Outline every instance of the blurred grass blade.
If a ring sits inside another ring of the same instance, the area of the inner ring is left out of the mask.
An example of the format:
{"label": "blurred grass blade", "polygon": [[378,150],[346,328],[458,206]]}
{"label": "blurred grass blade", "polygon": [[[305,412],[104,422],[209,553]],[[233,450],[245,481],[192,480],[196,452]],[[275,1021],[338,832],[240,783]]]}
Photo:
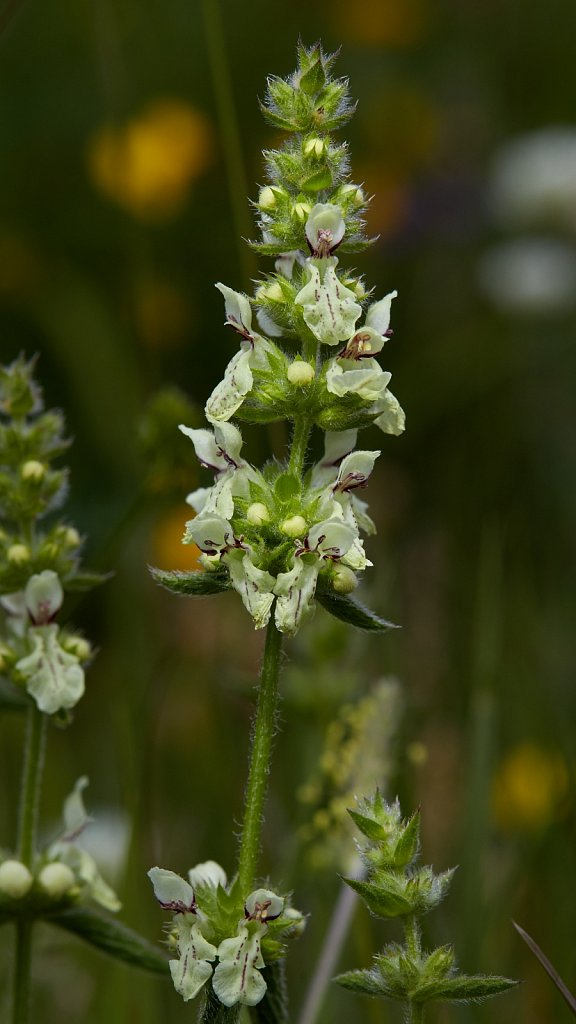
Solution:
{"label": "blurred grass blade", "polygon": [[169,974],[168,957],[153,944],[120,922],[94,909],[76,907],[65,911],[57,916],[48,919],[51,923],[77,935],[89,943],[117,959],[154,973]]}
{"label": "blurred grass blade", "polygon": [[538,960],[553,982],[574,1014],[576,1016],[576,999],[567,987],[551,963],[531,936],[519,925],[513,920],[513,926],[534,955]]}

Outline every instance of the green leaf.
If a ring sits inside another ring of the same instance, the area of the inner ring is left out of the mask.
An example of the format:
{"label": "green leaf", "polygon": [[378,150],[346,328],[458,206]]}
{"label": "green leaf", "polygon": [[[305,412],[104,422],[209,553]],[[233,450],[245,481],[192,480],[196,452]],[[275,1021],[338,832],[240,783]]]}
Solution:
{"label": "green leaf", "polygon": [[394,995],[388,988],[381,977],[376,972],[369,970],[355,970],[338,975],[334,980],[343,987],[357,993],[369,995],[382,995],[394,999]]}
{"label": "green leaf", "polygon": [[459,1002],[478,1002],[502,993],[518,985],[518,981],[496,976],[474,976],[460,975],[452,978],[427,983],[418,987],[412,994],[413,1000],[421,1003],[433,1000],[439,1000]]}
{"label": "green leaf", "polygon": [[359,830],[368,838],[374,841],[381,841],[386,839],[386,831],[381,824],[372,818],[366,816],[352,809],[348,809],[348,813]]}
{"label": "green leaf", "polygon": [[392,862],[395,867],[404,867],[408,865],[413,861],[417,854],[419,849],[420,827],[420,816],[419,812],[415,812],[403,829],[394,848],[392,858]]}
{"label": "green leaf", "polygon": [[90,908],[74,907],[46,920],[52,924],[74,933],[89,943],[115,958],[154,973],[169,974],[168,958],[161,950],[134,931],[112,917]]}
{"label": "green leaf", "polygon": [[319,578],[316,593],[316,599],[333,616],[357,628],[371,632],[382,632],[400,627],[382,618],[359,602],[349,596],[338,594]]}
{"label": "green leaf", "polygon": [[329,188],[332,184],[332,175],[329,167],[322,167],[300,183],[301,189],[306,192],[318,192],[324,189]]}
{"label": "green leaf", "polygon": [[81,592],[89,590],[104,583],[113,578],[114,572],[81,571],[72,575],[68,578],[64,577],[64,581],[66,591],[75,592]]}
{"label": "green leaf", "polygon": [[228,573],[219,571],[184,571],[176,570],[168,571],[149,566],[150,573],[155,581],[167,589],[176,594],[188,596],[197,596],[212,595],[229,589],[230,585]]}
{"label": "green leaf", "polygon": [[[397,881],[392,874],[383,879],[383,873],[379,873],[379,884],[345,877],[342,879],[363,898],[368,908],[373,914],[385,918],[401,916],[411,913],[414,908],[412,902],[403,895],[399,888],[403,881],[400,877]],[[386,880],[389,884],[381,884]]]}

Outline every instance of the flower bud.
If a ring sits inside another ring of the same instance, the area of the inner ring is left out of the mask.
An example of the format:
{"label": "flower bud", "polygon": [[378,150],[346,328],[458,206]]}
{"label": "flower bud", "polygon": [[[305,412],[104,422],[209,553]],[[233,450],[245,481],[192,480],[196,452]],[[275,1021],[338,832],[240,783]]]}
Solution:
{"label": "flower bud", "polygon": [[31,552],[27,545],[17,543],[12,545],[8,549],[7,556],[8,561],[16,565],[20,565],[30,560]]}
{"label": "flower bud", "polygon": [[315,137],[310,139],[309,139],[304,143],[303,150],[305,156],[311,156],[320,159],[326,150],[326,142],[319,138]]}
{"label": "flower bud", "polygon": [[65,864],[58,862],[53,862],[46,865],[40,872],[38,878],[38,882],[47,894],[54,899],[59,899],[64,896],[66,892],[72,888],[76,881],[74,874],[70,868]]}
{"label": "flower bud", "polygon": [[51,570],[46,570],[38,574],[34,574],[29,580],[24,591],[26,607],[34,625],[45,625],[51,622],[61,607],[63,600],[63,589],[57,574]]}
{"label": "flower bud", "polygon": [[311,209],[310,204],[303,202],[297,202],[292,208],[292,213],[300,222],[304,222],[308,217],[310,213]]}
{"label": "flower bud", "polygon": [[258,290],[255,297],[257,301],[267,301],[284,302],[285,300],[284,294],[280,285],[278,282],[271,282],[261,286]]}
{"label": "flower bud", "polygon": [[281,532],[292,538],[302,537],[306,533],[307,527],[306,520],[300,515],[295,515],[288,518],[280,525]]}
{"label": "flower bud", "polygon": [[358,585],[358,579],[352,569],[341,564],[335,566],[332,578],[332,584],[335,591],[340,594],[345,595],[352,593]]}
{"label": "flower bud", "polygon": [[315,371],[311,364],[301,359],[295,359],[290,365],[287,370],[287,377],[290,383],[296,386],[303,387],[309,385],[315,377]]}
{"label": "flower bud", "polygon": [[62,540],[66,547],[72,548],[80,545],[81,541],[80,535],[74,527],[63,527],[61,534]]}
{"label": "flower bud", "polygon": [[273,190],[269,185],[260,190],[258,201],[260,208],[266,211],[272,210],[276,205],[277,201],[276,196]]}
{"label": "flower bud", "polygon": [[36,460],[28,460],[20,467],[20,475],[22,479],[37,483],[41,481],[45,475],[46,471],[46,467],[40,462]]}
{"label": "flower bud", "polygon": [[10,664],[14,657],[9,647],[4,644],[0,643],[0,673],[5,672]]}
{"label": "flower bud", "polygon": [[92,648],[90,644],[85,638],[78,635],[70,635],[62,638],[61,643],[62,648],[67,652],[73,655],[82,662],[88,661],[92,654]]}
{"label": "flower bud", "polygon": [[10,859],[3,862],[0,866],[0,894],[16,899],[24,897],[29,891],[33,883],[33,878],[31,873],[27,867],[19,861]]}
{"label": "flower bud", "polygon": [[270,514],[266,505],[260,502],[255,502],[249,506],[246,515],[248,522],[255,526],[260,526],[270,521]]}

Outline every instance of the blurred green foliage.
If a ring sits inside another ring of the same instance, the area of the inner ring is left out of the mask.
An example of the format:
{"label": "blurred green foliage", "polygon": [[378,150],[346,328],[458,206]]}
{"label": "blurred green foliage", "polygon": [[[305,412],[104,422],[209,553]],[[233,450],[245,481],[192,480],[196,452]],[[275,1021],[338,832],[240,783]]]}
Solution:
{"label": "blurred green foliage", "polygon": [[[290,966],[294,1008],[299,1005],[340,885],[335,874],[315,872],[297,838],[309,812],[295,793],[314,774],[327,727],[342,706],[391,671],[403,682],[407,712],[398,747],[396,784],[405,808],[422,805],[424,853],[439,867],[460,862],[453,896],[434,923],[434,943],[455,939],[465,970],[495,971],[528,979],[519,991],[486,1009],[450,1011],[453,1021],[569,1021],[569,1012],[511,929],[512,916],[528,928],[570,986],[575,981],[571,939],[576,929],[574,771],[576,705],[574,643],[576,468],[576,307],[518,310],[495,305],[479,285],[478,266],[494,244],[514,234],[490,214],[493,159],[516,136],[555,124],[570,125],[573,109],[574,11],[570,1],[464,4],[459,0],[340,0],[282,5],[150,0],[145,9],[133,0],[77,5],[20,0],[0,22],[3,189],[0,194],[0,304],[2,361],[35,352],[48,403],[64,408],[72,434],[71,517],[87,535],[87,562],[116,576],[74,609],[74,618],[100,647],[71,730],[51,732],[43,811],[47,832],[55,829],[62,797],[84,772],[108,830],[110,860],[129,836],[114,882],[124,897],[124,920],[154,939],[162,924],[144,873],[157,861],[179,872],[206,858],[232,866],[261,639],[232,594],[191,602],[159,590],[149,579],[145,563],[186,569],[179,540],[187,514],[183,499],[200,477],[191,448],[175,429],[182,398],[154,399],[158,389],[175,386],[192,401],[191,424],[234,350],[213,281],[247,290],[259,264],[239,237],[253,234],[246,190],[253,199],[262,176],[261,148],[275,141],[256,108],[268,75],[291,71],[297,38],[342,48],[338,71],[350,76],[359,107],[350,134],[353,173],[375,197],[367,225],[378,243],[355,263],[379,293],[398,287],[388,358],[409,423],[404,438],[387,440],[369,491],[379,535],[372,543],[371,605],[404,628],[377,639],[354,635],[322,613],[291,646],[269,806],[264,871],[296,893],[296,904],[312,916]],[[35,956],[36,1021],[176,1023],[191,1017],[169,984],[128,971],[69,940],[46,935]],[[23,726],[17,711],[0,721],[0,843],[12,842]],[[321,1021],[389,1020],[382,1009],[339,992],[330,995]],[[382,942],[377,925],[357,916],[344,964],[364,965]],[[0,1017],[5,1016],[12,936],[0,932]],[[161,414],[154,430],[140,424],[153,401]],[[285,437],[271,428],[270,450],[282,453]],[[154,435],[167,447],[152,455]],[[563,237],[575,244],[569,221]]]}

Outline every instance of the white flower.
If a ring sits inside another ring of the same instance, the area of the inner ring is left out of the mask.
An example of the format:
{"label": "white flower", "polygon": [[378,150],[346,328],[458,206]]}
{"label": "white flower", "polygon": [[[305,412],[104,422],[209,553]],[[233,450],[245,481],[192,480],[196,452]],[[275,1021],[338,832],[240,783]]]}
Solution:
{"label": "white flower", "polygon": [[338,473],[338,468],[344,457],[354,450],[358,431],[353,429],[337,432],[326,431],[324,440],[325,446],[324,457],[314,468],[312,472],[312,487],[323,487],[335,481]]}
{"label": "white flower", "polygon": [[202,429],[192,429],[180,423],[179,429],[192,440],[196,454],[202,466],[213,470],[217,473],[223,473],[230,469],[235,469],[244,464],[240,456],[243,441],[240,430],[233,424],[224,422],[216,424],[213,431]]}
{"label": "white flower", "polygon": [[216,513],[203,512],[187,523],[184,538],[184,543],[194,543],[206,554],[211,555],[220,554],[228,550],[229,546],[235,547],[235,540],[231,523],[224,517]]}
{"label": "white flower", "polygon": [[316,204],[311,210],[305,226],[305,232],[309,247],[313,257],[320,259],[328,258],[344,237],[345,231],[345,224],[340,207],[333,204]]}
{"label": "white flower", "polygon": [[84,673],[77,656],[67,652],[60,646],[58,625],[30,627],[26,635],[32,646],[32,652],[18,661],[15,667],[24,679],[27,690],[35,700],[39,709],[46,714],[53,714],[62,709],[72,708],[81,698],[85,690]]}
{"label": "white flower", "polygon": [[297,631],[305,614],[311,610],[313,606],[319,567],[317,562],[312,564],[297,556],[294,560],[294,566],[287,572],[279,573],[276,579],[274,591],[277,596],[275,611],[275,623],[279,631],[289,636],[293,636]]}
{"label": "white flower", "polygon": [[188,872],[189,881],[192,886],[211,886],[217,889],[219,886],[226,887],[227,881],[227,877],[223,868],[217,862],[209,860],[198,864]]}
{"label": "white flower", "polygon": [[380,456],[380,451],[370,451],[356,450],[345,456],[340,465],[335,484],[333,489],[335,493],[345,493],[365,486],[374,466],[376,459]]}
{"label": "white flower", "polygon": [[404,430],[405,422],[404,414],[397,400],[387,389],[392,375],[384,370],[373,356],[381,350],[386,339],[390,334],[390,308],[392,299],[398,294],[394,291],[369,307],[365,325],[349,336],[346,345],[330,363],[326,373],[326,387],[329,392],[341,397],[354,393],[365,402],[373,405],[379,414],[373,422],[385,432],[399,435]]}
{"label": "white flower", "polygon": [[254,891],[247,897],[245,905],[245,914],[249,919],[264,922],[278,918],[282,912],[284,907],[284,899],[276,895],[273,891],[265,889],[259,889]]}
{"label": "white flower", "polygon": [[274,598],[275,579],[271,574],[256,567],[251,561],[250,554],[235,551],[228,553],[224,560],[229,570],[232,585],[241,597],[244,605],[253,618],[256,629],[263,628],[268,622]]}
{"label": "white flower", "polygon": [[226,321],[242,336],[241,350],[233,356],[226,369],[224,378],[216,387],[206,403],[206,416],[210,423],[221,423],[229,420],[240,406],[253,386],[253,369],[264,368],[268,365],[267,355],[271,350],[271,343],[252,330],[252,313],[249,300],[246,296],[218,283],[216,286],[224,296],[226,309]]}
{"label": "white flower", "polygon": [[260,941],[266,930],[265,924],[250,920],[239,924],[237,936],[221,941],[218,950],[219,962],[214,972],[213,989],[221,1003],[229,1007],[238,1003],[253,1006],[260,1002],[265,994],[267,987],[266,983],[260,972],[265,965],[261,950]]}
{"label": "white flower", "polygon": [[163,909],[172,911],[176,913],[194,913],[196,909],[193,884],[186,881],[174,872],[155,866],[148,871],[148,876],[152,883],[155,897]]}
{"label": "white flower", "polygon": [[356,300],[355,293],[343,285],[338,278],[335,271],[338,260],[333,257],[320,263],[312,259],[307,260],[310,279],[295,297],[295,303],[302,306],[304,320],[316,338],[323,344],[336,345],[342,341],[350,338],[357,320],[361,313],[361,307]]}
{"label": "white flower", "polygon": [[44,625],[49,624],[61,607],[64,595],[61,583],[56,573],[51,570],[46,570],[38,574],[31,576],[26,585],[24,592],[24,599],[27,610],[34,625]]}
{"label": "white flower", "polygon": [[88,779],[84,776],[78,779],[72,792],[65,800],[63,813],[64,821],[64,833],[47,849],[48,860],[68,865],[75,877],[83,886],[87,895],[106,909],[116,913],[121,907],[121,903],[114,892],[101,876],[93,857],[75,842],[90,822],[85,810],[82,793],[88,784]]}
{"label": "white flower", "polygon": [[249,299],[246,295],[237,292],[222,283],[218,282],[216,286],[223,296],[225,301],[226,323],[232,327],[247,340],[252,341],[251,327],[252,313]]}
{"label": "white flower", "polygon": [[217,954],[217,948],[203,936],[199,923],[193,916],[186,914],[178,917],[175,922],[179,958],[170,960],[169,965],[174,987],[186,1002],[193,999],[212,975],[212,963],[215,959]]}

